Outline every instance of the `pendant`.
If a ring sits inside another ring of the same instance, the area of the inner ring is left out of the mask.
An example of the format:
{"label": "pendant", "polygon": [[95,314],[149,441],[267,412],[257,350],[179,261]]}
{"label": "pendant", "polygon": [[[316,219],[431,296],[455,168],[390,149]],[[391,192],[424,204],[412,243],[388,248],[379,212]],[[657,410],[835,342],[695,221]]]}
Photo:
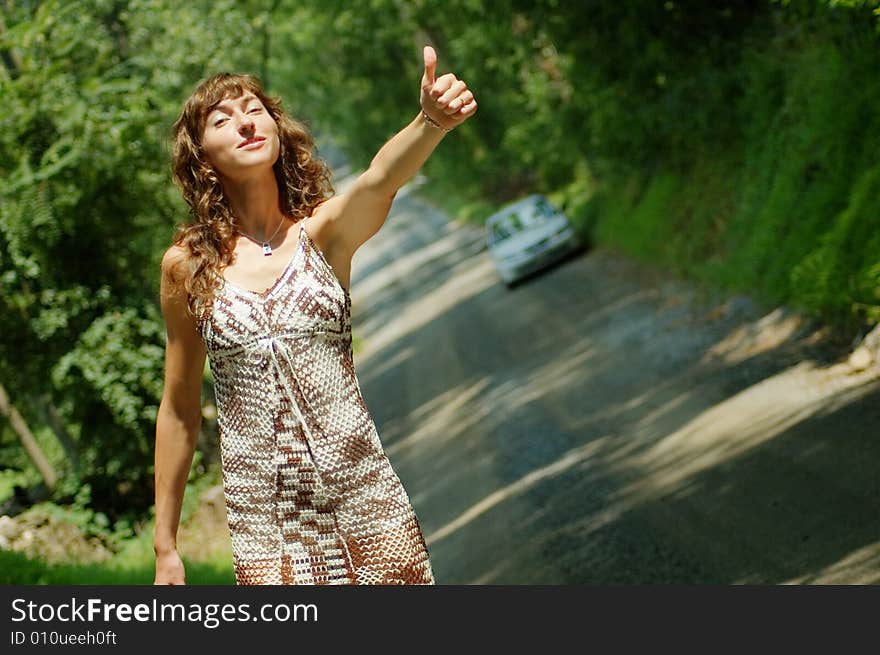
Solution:
{"label": "pendant", "polygon": [[264,256],[267,256],[272,255],[272,249],[269,243],[264,242],[262,245]]}

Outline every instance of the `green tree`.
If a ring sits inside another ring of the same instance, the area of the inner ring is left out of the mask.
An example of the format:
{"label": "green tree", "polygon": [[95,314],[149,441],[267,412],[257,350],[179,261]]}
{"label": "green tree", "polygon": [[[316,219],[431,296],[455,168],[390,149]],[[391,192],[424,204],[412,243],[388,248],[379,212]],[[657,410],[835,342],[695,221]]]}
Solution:
{"label": "green tree", "polygon": [[254,30],[247,6],[231,1],[182,4],[165,0],[99,1],[52,1],[15,3],[6,13],[0,41],[1,62],[0,93],[4,99],[0,150],[0,264],[0,379],[14,400],[24,405],[47,395],[73,433],[82,462],[82,476],[68,477],[66,491],[88,481],[99,505],[144,509],[151,500],[152,440],[163,372],[163,330],[158,308],[158,265],[176,224],[187,217],[183,204],[170,184],[168,136],[180,104],[199,79],[221,67],[252,67],[261,55],[246,46]]}

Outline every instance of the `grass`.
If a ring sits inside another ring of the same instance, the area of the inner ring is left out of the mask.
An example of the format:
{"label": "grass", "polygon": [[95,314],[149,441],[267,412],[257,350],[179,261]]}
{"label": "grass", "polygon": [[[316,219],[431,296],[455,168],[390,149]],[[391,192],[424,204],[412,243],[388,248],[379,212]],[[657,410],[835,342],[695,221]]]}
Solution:
{"label": "grass", "polygon": [[[0,584],[7,585],[152,585],[154,576],[154,566],[152,555],[135,559],[127,558],[114,559],[105,564],[78,564],[72,563],[50,564],[38,558],[31,558],[20,552],[0,550]],[[184,560],[188,585],[234,585],[234,574],[230,563],[219,561],[195,562]]]}

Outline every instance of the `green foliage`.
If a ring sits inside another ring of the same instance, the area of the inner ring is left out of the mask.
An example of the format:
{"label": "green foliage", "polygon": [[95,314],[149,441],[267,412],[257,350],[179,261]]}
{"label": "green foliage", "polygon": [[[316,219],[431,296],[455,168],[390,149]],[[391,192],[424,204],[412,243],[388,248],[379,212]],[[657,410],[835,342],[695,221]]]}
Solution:
{"label": "green foliage", "polygon": [[880,214],[880,199],[876,192],[880,178],[880,164],[863,173],[853,186],[846,206],[832,218],[811,249],[791,271],[791,282],[802,302],[812,309],[835,314],[844,314],[853,310],[873,322],[880,320],[880,234],[877,218]]}
{"label": "green foliage", "polygon": [[155,305],[146,305],[141,315],[133,308],[109,312],[99,317],[82,333],[72,349],[62,356],[52,371],[51,378],[56,390],[64,395],[70,418],[84,426],[80,444],[93,440],[94,430],[110,423],[114,428],[93,441],[100,443],[100,449],[86,449],[88,468],[91,472],[88,477],[96,488],[103,487],[102,497],[122,492],[131,499],[136,489],[142,489],[140,501],[149,505],[151,485],[144,478],[149,469],[144,466],[152,457],[152,434],[162,390],[163,358],[161,317],[155,315]]}
{"label": "green foliage", "polygon": [[868,26],[845,14],[824,22],[796,22],[783,13],[773,38],[750,38],[741,56],[742,88],[736,108],[743,133],[725,153],[695,140],[692,164],[680,173],[656,174],[643,183],[634,175],[625,178],[639,190],[636,202],[628,206],[623,183],[609,184],[605,194],[624,206],[623,212],[606,209],[595,230],[601,242],[616,244],[631,253],[733,289],[752,291],[772,302],[788,302],[835,322],[876,321],[880,315],[877,280],[880,219],[873,190],[877,180],[878,121],[874,110],[880,97],[880,85],[874,80],[878,64],[877,36]]}
{"label": "green foliage", "polygon": [[75,440],[83,465],[82,479],[65,481],[59,493],[69,496],[78,484],[91,483],[91,504],[109,511],[142,511],[151,503],[151,445],[162,382],[164,331],[158,308],[159,262],[175,225],[186,217],[182,202],[170,184],[168,138],[182,100],[201,78],[219,68],[255,68],[259,59],[245,44],[254,30],[250,2],[179,3],[162,0],[101,1],[53,0],[11,4],[0,32],[0,92],[5,102],[0,122],[0,172],[5,182],[0,191],[0,334],[0,380],[32,426],[42,422],[30,399],[48,394]]}
{"label": "green foliage", "polygon": [[[37,482],[35,478],[32,470],[21,470],[26,468],[23,459],[16,468],[8,468],[0,471],[0,500],[4,500],[13,496],[15,486],[24,488]],[[0,459],[5,462],[13,461],[18,457],[22,457],[20,446],[17,446],[13,452],[5,452],[12,449],[11,445],[5,445],[0,453]]]}

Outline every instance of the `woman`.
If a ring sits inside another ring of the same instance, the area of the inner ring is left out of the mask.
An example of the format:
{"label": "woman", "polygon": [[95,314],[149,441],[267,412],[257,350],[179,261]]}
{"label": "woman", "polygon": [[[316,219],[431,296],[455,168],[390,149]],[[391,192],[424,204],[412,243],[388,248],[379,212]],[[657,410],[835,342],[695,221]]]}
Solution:
{"label": "woman", "polygon": [[222,73],[202,83],[187,101],[174,127],[173,172],[195,220],[181,227],[162,261],[161,304],[166,326],[165,386],[157,418],[155,461],[156,521],[154,540],[157,584],[185,584],[185,570],[175,547],[182,499],[201,422],[201,379],[206,356],[210,359],[216,390],[225,495],[237,584],[435,584],[424,537],[405,490],[390,465],[360,391],[352,360],[349,293],[351,257],[382,226],[397,190],[416,173],[447,132],[474,114],[477,104],[465,83],[450,73],[435,79],[436,53],[425,46],[419,115],[385,144],[347,192],[333,196],[328,169],[312,155],[313,143],[303,126],[286,115],[279,101],[265,96],[256,78]]}

